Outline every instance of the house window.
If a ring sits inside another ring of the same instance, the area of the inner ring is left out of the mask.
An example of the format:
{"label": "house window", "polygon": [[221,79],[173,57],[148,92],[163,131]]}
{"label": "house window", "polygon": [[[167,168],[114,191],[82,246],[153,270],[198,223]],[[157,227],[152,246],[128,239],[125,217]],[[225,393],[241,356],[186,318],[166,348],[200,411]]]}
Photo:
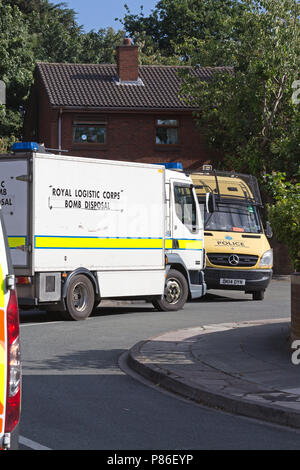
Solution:
{"label": "house window", "polygon": [[106,123],[104,119],[96,119],[92,120],[88,119],[75,119],[73,123],[73,143],[80,144],[106,144]]}
{"label": "house window", "polygon": [[177,119],[156,119],[156,144],[163,145],[178,145],[178,128],[179,124]]}

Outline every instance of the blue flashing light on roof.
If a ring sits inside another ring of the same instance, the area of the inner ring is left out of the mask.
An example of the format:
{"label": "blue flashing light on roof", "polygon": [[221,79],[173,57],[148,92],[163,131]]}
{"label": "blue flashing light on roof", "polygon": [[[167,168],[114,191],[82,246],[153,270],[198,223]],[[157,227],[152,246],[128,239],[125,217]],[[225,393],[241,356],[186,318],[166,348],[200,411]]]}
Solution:
{"label": "blue flashing light on roof", "polygon": [[166,166],[165,167],[166,169],[175,170],[179,170],[183,171],[183,167],[182,163],[178,162],[170,162],[166,163],[158,163],[158,165]]}
{"label": "blue flashing light on roof", "polygon": [[38,152],[39,150],[39,145],[35,142],[23,142],[17,143],[17,142],[12,145],[12,151],[16,153],[19,152]]}

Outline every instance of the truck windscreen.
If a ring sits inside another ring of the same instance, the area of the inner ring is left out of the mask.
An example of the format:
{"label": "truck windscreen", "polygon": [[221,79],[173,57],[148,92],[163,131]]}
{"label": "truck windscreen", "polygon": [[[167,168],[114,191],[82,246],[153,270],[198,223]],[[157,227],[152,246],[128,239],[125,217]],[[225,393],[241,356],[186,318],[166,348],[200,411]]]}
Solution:
{"label": "truck windscreen", "polygon": [[259,216],[255,207],[251,205],[247,206],[236,204],[218,204],[217,211],[211,213],[207,213],[205,208],[205,230],[233,232],[252,233],[261,233],[262,231],[260,220]]}

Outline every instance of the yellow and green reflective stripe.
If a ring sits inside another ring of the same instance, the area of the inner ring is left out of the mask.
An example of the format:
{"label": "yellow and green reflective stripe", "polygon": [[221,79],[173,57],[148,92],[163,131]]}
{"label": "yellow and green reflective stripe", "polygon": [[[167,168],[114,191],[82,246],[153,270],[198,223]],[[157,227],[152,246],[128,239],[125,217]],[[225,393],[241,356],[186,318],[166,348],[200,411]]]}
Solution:
{"label": "yellow and green reflective stripe", "polygon": [[[203,240],[185,239],[167,239],[165,243],[165,249],[184,250],[202,250],[203,246]],[[176,242],[175,244],[172,242]]]}
{"label": "yellow and green reflective stripe", "polygon": [[[35,249],[163,249],[163,244],[164,242],[162,238],[108,238],[86,237],[51,236],[35,236]],[[195,250],[202,249],[203,245],[202,240],[179,239],[175,241],[179,244],[177,249],[184,250]],[[165,239],[165,249],[173,249],[173,239]]]}
{"label": "yellow and green reflective stripe", "polygon": [[172,249],[173,247],[173,239],[166,239],[165,242],[165,249]]}
{"label": "yellow and green reflective stripe", "polygon": [[158,238],[116,238],[70,237],[51,237],[35,236],[35,248],[38,249],[163,249],[163,240]]}
{"label": "yellow and green reflective stripe", "polygon": [[193,240],[183,239],[185,240],[179,239],[178,241],[179,245],[179,249],[192,250],[199,250],[203,248],[203,245],[202,240]]}
{"label": "yellow and green reflective stripe", "polygon": [[24,237],[13,237],[9,236],[8,239],[9,246],[12,250],[13,249],[20,246],[26,246],[27,244],[27,238],[23,236]]}

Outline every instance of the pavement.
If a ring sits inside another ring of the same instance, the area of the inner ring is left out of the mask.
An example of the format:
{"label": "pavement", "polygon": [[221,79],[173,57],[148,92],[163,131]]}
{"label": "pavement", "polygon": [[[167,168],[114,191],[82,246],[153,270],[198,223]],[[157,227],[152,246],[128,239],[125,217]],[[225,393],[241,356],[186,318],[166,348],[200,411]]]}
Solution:
{"label": "pavement", "polygon": [[291,358],[293,351],[290,345],[290,318],[211,325],[173,331],[138,343],[129,350],[127,364],[130,368],[159,387],[191,400],[220,410],[295,428],[300,428],[300,365],[293,365]]}

